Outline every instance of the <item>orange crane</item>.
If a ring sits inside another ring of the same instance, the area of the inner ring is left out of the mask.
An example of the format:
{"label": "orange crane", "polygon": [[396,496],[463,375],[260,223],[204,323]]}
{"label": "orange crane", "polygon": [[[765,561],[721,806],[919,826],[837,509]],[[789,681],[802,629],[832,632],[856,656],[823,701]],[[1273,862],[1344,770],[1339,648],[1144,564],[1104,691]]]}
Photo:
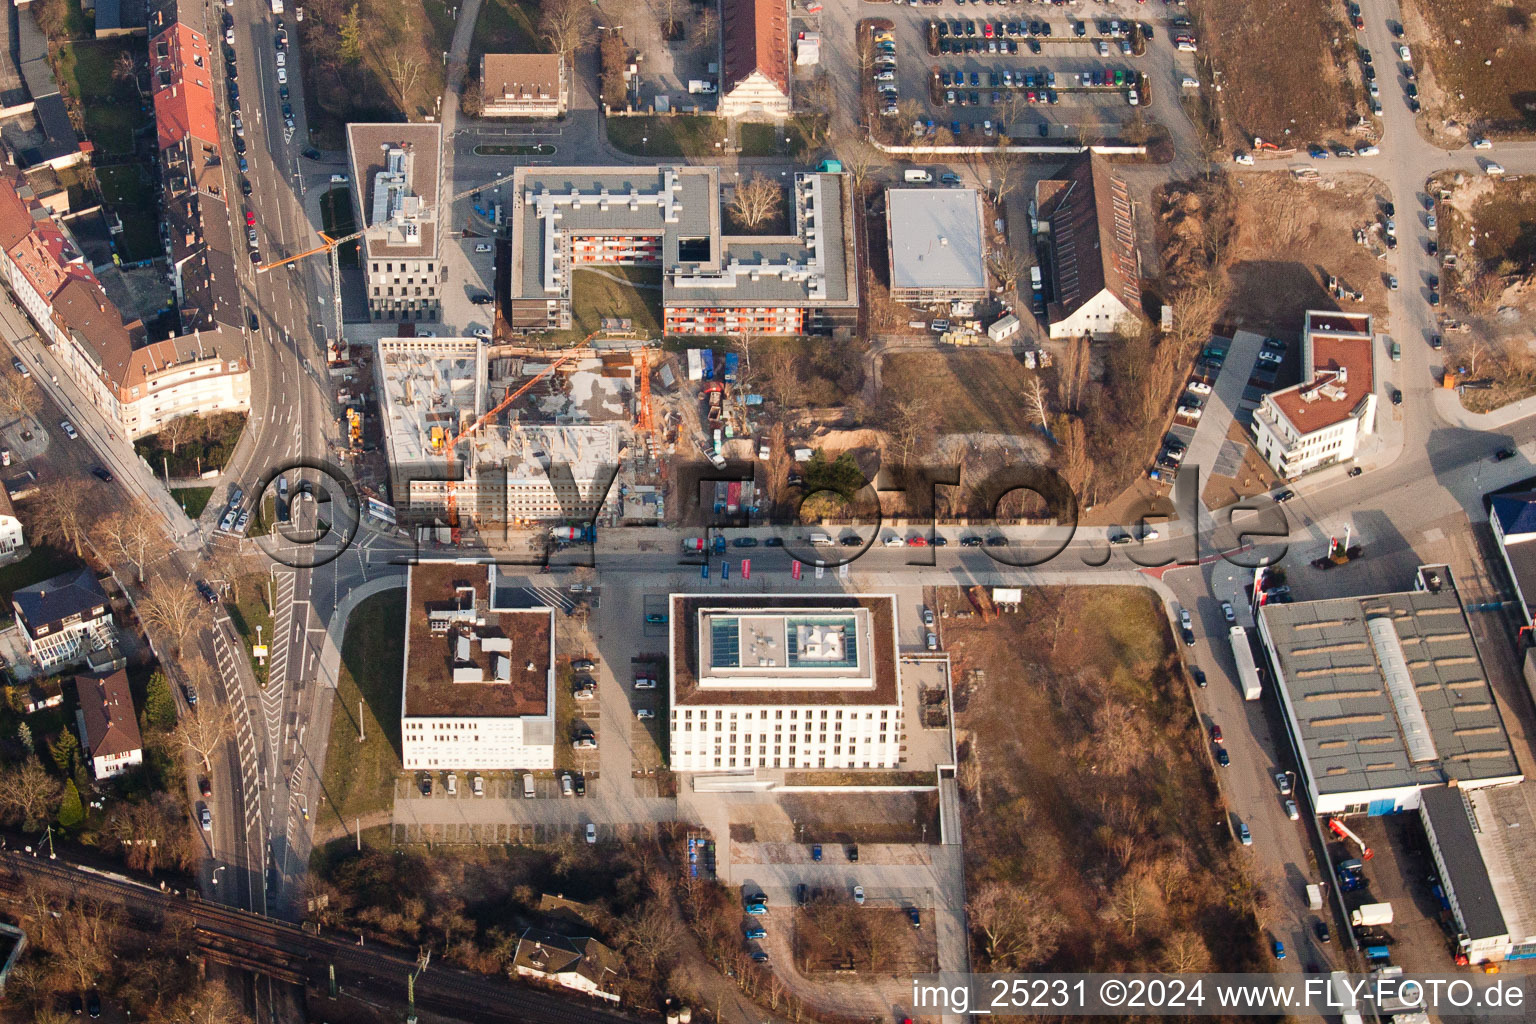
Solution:
{"label": "orange crane", "polygon": [[553,373],[556,369],[581,351],[598,332],[592,332],[580,343],[567,350],[542,371],[514,391],[509,392],[500,402],[450,439],[440,442],[434,435],[433,446],[441,442],[447,466],[447,474],[445,478],[445,504],[447,520],[452,533],[452,539],[455,544],[459,541],[460,533],[454,476],[454,451],[456,446],[493,419],[541,380]]}
{"label": "orange crane", "polygon": [[654,433],[654,420],[651,405],[649,368],[644,349],[638,349],[633,352],[634,371],[639,391],[639,404],[637,420],[637,431],[649,439]]}

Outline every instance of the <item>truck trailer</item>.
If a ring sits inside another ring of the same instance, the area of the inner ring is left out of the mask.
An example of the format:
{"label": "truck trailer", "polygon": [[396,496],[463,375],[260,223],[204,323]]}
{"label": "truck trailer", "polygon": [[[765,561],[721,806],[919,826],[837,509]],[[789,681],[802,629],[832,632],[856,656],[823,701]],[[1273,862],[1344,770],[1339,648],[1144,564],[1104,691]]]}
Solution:
{"label": "truck trailer", "polygon": [[1245,627],[1233,626],[1229,631],[1229,638],[1245,700],[1258,700],[1261,695],[1261,683]]}
{"label": "truck trailer", "polygon": [[1356,928],[1393,923],[1393,909],[1390,903],[1364,904],[1351,912],[1351,922]]}

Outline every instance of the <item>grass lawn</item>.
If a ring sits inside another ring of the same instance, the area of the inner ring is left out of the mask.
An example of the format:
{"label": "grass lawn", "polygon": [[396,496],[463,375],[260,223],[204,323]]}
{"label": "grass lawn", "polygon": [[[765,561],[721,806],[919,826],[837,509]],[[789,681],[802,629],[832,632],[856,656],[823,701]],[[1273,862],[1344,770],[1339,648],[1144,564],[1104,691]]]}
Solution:
{"label": "grass lawn", "polygon": [[777,126],[769,124],[743,123],[739,127],[741,151],[741,156],[773,156],[783,154],[786,150],[784,139],[787,137],[779,131]]}
{"label": "grass lawn", "polygon": [[[345,187],[336,187],[326,192],[321,199],[323,221],[326,233],[333,238],[346,236],[356,231],[356,221],[350,190]],[[337,260],[344,265],[358,265],[359,242],[355,241],[342,246]]]}
{"label": "grass lawn", "polygon": [[519,3],[514,0],[487,0],[481,6],[471,42],[471,62],[476,62],[484,53],[540,53],[549,51],[548,41],[538,32],[539,11],[536,3]]}
{"label": "grass lawn", "polygon": [[1011,435],[1035,433],[1025,389],[1032,374],[1015,355],[1004,353],[982,352],[899,352],[886,355],[881,372],[882,387],[903,398],[932,397],[941,413],[941,431],[1001,433]]}
{"label": "grass lawn", "polygon": [[[253,586],[247,585],[241,589],[239,601],[232,604],[226,601],[225,606],[236,629],[246,641],[246,652],[251,651],[251,645],[257,642],[257,630],[260,629],[261,643],[271,645],[273,636],[273,622],[265,585]],[[251,657],[252,670],[260,686],[265,689],[268,677],[267,664]]]}
{"label": "grass lawn", "polygon": [[[573,275],[572,330],[548,333],[544,337],[554,345],[575,344],[600,327],[602,316],[631,318],[634,330],[640,334],[661,335],[660,270],[656,268],[612,266],[596,268],[576,268]],[[632,287],[611,278],[621,278],[641,287]]]}
{"label": "grass lawn", "polygon": [[132,80],[114,78],[114,67],[119,56],[126,53],[131,56],[137,53],[132,37],[118,39],[84,40],[67,44],[58,48],[58,63],[62,87],[84,110],[86,133],[103,157],[126,156],[133,154],[135,132],[151,123],[152,114]]}
{"label": "grass lawn", "polygon": [[1488,192],[1475,202],[1472,208],[1476,238],[1476,255],[1495,269],[1504,259],[1514,264],[1514,271],[1521,274],[1529,273],[1536,264],[1536,181],[1523,177],[1517,180],[1496,181]]}
{"label": "grass lawn", "polygon": [[703,115],[648,115],[625,117],[610,117],[605,121],[609,142],[624,152],[647,157],[678,156],[708,156],[719,153],[715,144],[724,138],[724,123],[715,117]]}
{"label": "grass lawn", "polygon": [[[357,606],[347,623],[323,779],[324,803],[321,816],[333,816],[350,829],[353,817],[389,808],[400,767],[400,710],[405,613],[405,588],[399,588],[370,597]],[[363,702],[363,742],[359,743],[358,702]]]}
{"label": "grass lawn", "polygon": [[195,519],[203,512],[213,493],[213,487],[192,487],[171,490],[173,497],[183,505],[189,517]]}
{"label": "grass lawn", "polygon": [[151,465],[175,477],[194,477],[212,469],[222,469],[232,454],[245,425],[246,415],[239,413],[221,413],[201,418],[194,435],[181,441],[173,453],[163,434],[150,435],[135,442],[135,451]]}
{"label": "grass lawn", "polygon": [[[46,545],[33,548],[31,553],[21,561],[0,567],[0,593],[7,597],[15,591],[72,570],[82,568],[82,562],[68,549],[55,548]],[[4,612],[8,619],[10,610],[8,606]]]}
{"label": "grass lawn", "polygon": [[159,237],[156,190],[149,168],[142,164],[130,163],[96,168],[103,200],[122,219],[124,230],[118,241],[119,252],[126,263],[163,255],[164,251]]}

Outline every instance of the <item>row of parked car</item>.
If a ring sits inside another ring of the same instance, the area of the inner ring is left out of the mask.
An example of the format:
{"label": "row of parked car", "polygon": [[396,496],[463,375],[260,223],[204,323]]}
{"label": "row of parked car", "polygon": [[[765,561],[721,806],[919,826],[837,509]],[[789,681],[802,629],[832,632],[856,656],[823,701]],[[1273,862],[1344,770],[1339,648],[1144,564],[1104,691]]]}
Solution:
{"label": "row of parked car", "polygon": [[881,105],[881,113],[885,116],[896,116],[899,95],[896,85],[897,68],[896,47],[894,35],[890,29],[876,27],[872,32],[875,55],[873,77]]}

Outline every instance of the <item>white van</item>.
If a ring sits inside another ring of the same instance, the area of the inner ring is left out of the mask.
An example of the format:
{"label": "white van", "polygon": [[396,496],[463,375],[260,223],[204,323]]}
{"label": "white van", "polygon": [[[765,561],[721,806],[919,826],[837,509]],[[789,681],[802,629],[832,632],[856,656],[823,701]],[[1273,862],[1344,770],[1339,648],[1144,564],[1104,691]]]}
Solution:
{"label": "white van", "polygon": [[525,798],[535,798],[534,778],[530,772],[523,775],[523,794]]}
{"label": "white van", "polygon": [[330,184],[345,184],[349,183],[349,178],[347,174],[341,173],[335,173],[330,176]]}
{"label": "white van", "polygon": [[810,543],[814,546],[832,546],[834,543],[833,539],[827,534],[823,533],[813,533],[810,538]]}
{"label": "white van", "polygon": [[449,772],[446,778],[447,793],[451,796],[457,795],[457,777],[455,773]]}
{"label": "white van", "polygon": [[908,169],[904,171],[904,180],[908,183],[932,183],[933,177],[929,171],[921,169]]}

